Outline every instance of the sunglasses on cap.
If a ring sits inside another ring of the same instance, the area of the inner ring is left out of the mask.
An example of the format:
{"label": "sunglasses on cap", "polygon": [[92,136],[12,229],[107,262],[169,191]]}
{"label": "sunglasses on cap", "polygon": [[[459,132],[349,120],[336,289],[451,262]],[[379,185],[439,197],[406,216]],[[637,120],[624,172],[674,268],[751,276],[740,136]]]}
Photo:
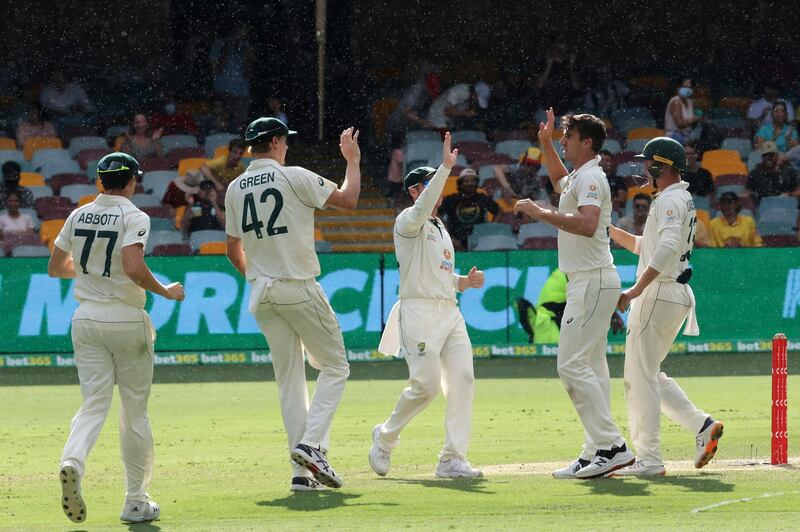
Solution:
{"label": "sunglasses on cap", "polygon": [[113,160],[102,163],[102,166],[98,166],[97,172],[114,172],[119,171],[130,170],[130,168],[123,162]]}

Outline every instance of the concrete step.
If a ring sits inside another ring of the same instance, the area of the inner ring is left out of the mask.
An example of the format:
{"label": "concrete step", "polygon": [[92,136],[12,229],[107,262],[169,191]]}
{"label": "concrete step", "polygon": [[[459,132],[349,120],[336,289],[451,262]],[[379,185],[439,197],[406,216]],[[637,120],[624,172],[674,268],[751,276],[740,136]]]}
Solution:
{"label": "concrete step", "polygon": [[391,231],[325,231],[323,234],[323,239],[332,243],[337,242],[342,243],[373,242],[377,241],[382,242],[391,243],[393,236]]}
{"label": "concrete step", "polygon": [[359,252],[382,253],[390,253],[394,251],[394,247],[392,244],[374,243],[358,243],[354,244],[336,244],[332,245],[333,252]]}

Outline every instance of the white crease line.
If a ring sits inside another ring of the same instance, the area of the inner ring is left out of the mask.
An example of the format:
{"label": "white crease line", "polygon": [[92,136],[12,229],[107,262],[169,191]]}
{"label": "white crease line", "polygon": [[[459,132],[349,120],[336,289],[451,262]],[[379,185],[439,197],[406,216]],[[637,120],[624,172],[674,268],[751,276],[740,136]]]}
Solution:
{"label": "white crease line", "polygon": [[731,500],[724,501],[710,505],[692,509],[690,513],[694,514],[709,510],[739,502],[749,502],[758,499],[788,495],[800,494],[800,491],[790,491],[788,492],[766,493],[756,497],[750,497]]}

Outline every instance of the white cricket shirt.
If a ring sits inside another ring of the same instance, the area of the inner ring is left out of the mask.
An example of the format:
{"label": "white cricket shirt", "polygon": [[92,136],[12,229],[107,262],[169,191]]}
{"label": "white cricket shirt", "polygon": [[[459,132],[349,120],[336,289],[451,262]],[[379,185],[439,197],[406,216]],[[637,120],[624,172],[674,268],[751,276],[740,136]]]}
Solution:
{"label": "white cricket shirt", "polygon": [[420,298],[456,300],[457,278],[455,272],[455,254],[451,240],[443,222],[438,218],[432,218],[431,214],[448,178],[450,171],[441,165],[427,186],[417,199],[414,205],[404,210],[397,216],[394,226],[394,245],[400,273],[399,299]]}
{"label": "white cricket shirt", "polygon": [[[123,271],[122,248],[134,244],[146,245],[150,230],[150,218],[123,196],[100,194],[94,201],[70,213],[54,244],[72,255],[76,274],[74,285],[74,296],[80,302],[114,303],[121,302],[139,309],[144,307],[146,295],[145,290],[134,283]],[[108,321],[126,321],[125,316],[107,316]]]}
{"label": "white cricket shirt", "polygon": [[566,274],[603,268],[613,267],[613,260],[609,245],[609,229],[612,208],[611,193],[607,178],[599,165],[600,157],[597,156],[563,178],[558,183],[561,193],[558,209],[560,213],[577,215],[579,206],[599,206],[601,210],[596,232],[591,238],[574,234],[558,229],[558,253],[559,269]]}
{"label": "white cricket shirt", "polygon": [[323,209],[331,193],[338,188],[336,184],[302,167],[286,167],[269,158],[261,158],[252,161],[245,172],[229,184],[225,198],[226,214],[226,234],[241,239],[246,255],[246,278],[251,282],[260,277],[301,280],[311,279],[320,275],[320,265],[315,251],[314,230],[314,209]]}

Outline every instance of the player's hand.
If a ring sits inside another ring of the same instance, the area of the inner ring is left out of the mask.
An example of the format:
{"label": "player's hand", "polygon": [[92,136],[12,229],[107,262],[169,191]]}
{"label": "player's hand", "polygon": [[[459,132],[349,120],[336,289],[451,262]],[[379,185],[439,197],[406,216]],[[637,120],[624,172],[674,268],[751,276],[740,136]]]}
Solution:
{"label": "player's hand", "polygon": [[621,332],[625,330],[625,326],[624,322],[622,318],[618,312],[614,312],[611,318],[610,327],[613,334],[616,335]]}
{"label": "player's hand", "polygon": [[532,219],[536,220],[540,219],[545,211],[531,199],[527,198],[526,199],[518,200],[514,206],[514,214],[519,215],[525,215]]}
{"label": "player's hand", "polygon": [[359,131],[354,129],[353,126],[344,130],[341,134],[339,147],[344,158],[348,163],[359,164],[361,156],[360,148],[358,142]]}
{"label": "player's hand", "polygon": [[457,160],[458,153],[458,149],[453,149],[451,152],[451,135],[449,131],[445,133],[443,145],[443,155],[442,164],[445,168],[450,169],[456,164]]}
{"label": "player's hand", "polygon": [[472,288],[479,288],[483,287],[484,283],[484,271],[478,270],[476,266],[473,266],[466,277],[467,283],[467,287]]}
{"label": "player's hand", "polygon": [[631,300],[639,296],[642,293],[634,287],[631,288],[622,292],[620,295],[617,305],[617,309],[622,312],[627,311],[630,305]]}
{"label": "player's hand", "polygon": [[552,137],[554,129],[555,123],[554,111],[551,106],[546,112],[546,122],[540,122],[539,126],[538,137],[541,143],[552,142]]}
{"label": "player's hand", "polygon": [[166,286],[167,294],[167,299],[181,301],[183,301],[185,297],[184,288],[182,284],[178,282],[170,284]]}

